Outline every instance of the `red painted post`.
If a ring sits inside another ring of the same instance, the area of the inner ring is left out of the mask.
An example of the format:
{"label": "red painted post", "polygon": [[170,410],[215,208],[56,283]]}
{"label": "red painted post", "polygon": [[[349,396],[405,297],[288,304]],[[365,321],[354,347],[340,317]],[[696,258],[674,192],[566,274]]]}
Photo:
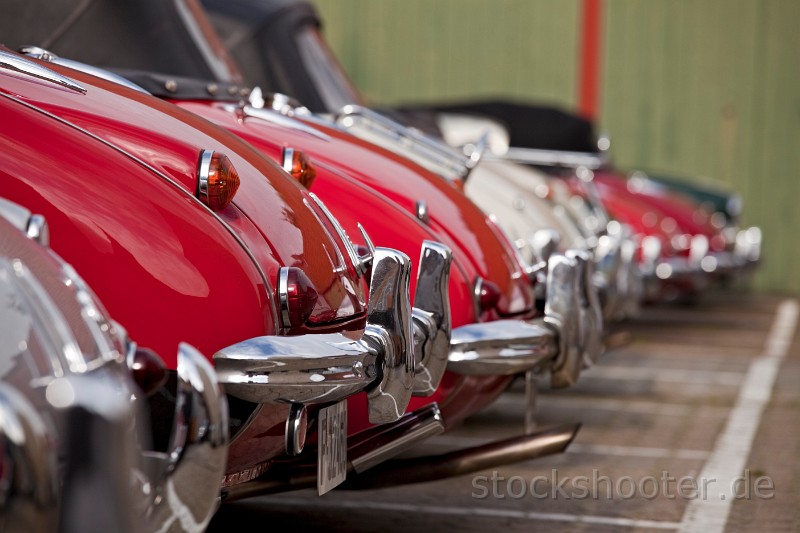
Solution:
{"label": "red painted post", "polygon": [[580,34],[581,43],[578,79],[579,87],[578,112],[587,119],[596,119],[599,114],[599,99],[601,68],[602,38],[602,0],[583,0],[582,11],[582,30]]}

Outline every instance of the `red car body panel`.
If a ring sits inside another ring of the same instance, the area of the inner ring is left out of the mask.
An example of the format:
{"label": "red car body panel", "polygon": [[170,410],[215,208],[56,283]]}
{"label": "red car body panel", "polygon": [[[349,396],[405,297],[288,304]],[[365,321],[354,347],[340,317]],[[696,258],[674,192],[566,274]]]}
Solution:
{"label": "red car body panel", "polygon": [[[305,151],[317,166],[317,175],[312,188],[354,239],[358,236],[357,224],[361,223],[376,244],[401,250],[412,258],[414,271],[422,240],[440,240],[455,250],[449,289],[452,325],[456,327],[477,322],[472,285],[474,277],[486,275],[487,265],[496,276],[508,280],[508,286],[522,293],[526,306],[532,306],[529,282],[516,265],[516,273],[509,264],[516,258],[507,254],[482,213],[476,216],[470,202],[468,210],[451,200],[452,194],[436,193],[437,203],[430,202],[434,209],[450,213],[452,226],[447,234],[421,223],[408,212],[414,205],[405,208],[394,200],[408,201],[408,197],[392,192],[389,185],[421,183],[422,194],[429,190],[450,192],[451,187],[438,177],[429,178],[443,189],[428,185],[426,179],[415,174],[416,170],[394,156],[390,159],[364,142],[350,142],[348,133],[326,140],[309,133],[280,126],[255,118],[242,120],[236,113],[222,105],[203,101],[174,101],[178,105],[196,113],[237,134],[268,156],[281,161],[283,147],[288,146]],[[412,398],[408,411],[414,410],[435,401],[439,403],[446,425],[452,426],[495,399],[509,385],[510,377],[468,377],[447,373],[433,396]],[[366,403],[356,397],[349,402],[349,431],[354,432],[368,427]],[[484,241],[492,241],[498,256],[490,263],[481,247]],[[372,176],[385,176],[398,181],[390,184]],[[475,239],[466,244],[455,235]],[[474,245],[478,247],[478,259],[472,259]],[[462,220],[471,217],[472,224],[467,226]],[[416,277],[412,273],[412,295]],[[493,315],[486,313],[483,319],[491,319]]]}
{"label": "red car body panel", "polygon": [[[351,264],[339,265],[339,259],[325,243],[333,241],[343,246],[307,197],[307,193],[270,160],[261,156],[249,146],[197,116],[157,99],[100,79],[62,68],[70,77],[87,86],[87,95],[69,91],[36,91],[28,80],[9,77],[4,80],[4,91],[14,94],[22,93],[22,99],[68,121],[141,160],[171,178],[193,196],[197,186],[197,163],[201,149],[219,150],[227,155],[240,175],[241,183],[232,205],[217,214],[234,228],[256,256],[273,288],[280,266],[294,266],[302,269],[321,295],[308,323],[317,324],[360,317],[365,313],[365,286],[357,277]],[[149,194],[143,187],[135,196]],[[58,72],[60,67],[47,65]]]}
{"label": "red car body panel", "polygon": [[[338,170],[381,194],[412,215],[416,212],[416,202],[423,199],[429,207],[429,225],[442,241],[453,249],[455,259],[469,276],[479,276],[496,284],[500,289],[502,295],[497,307],[502,315],[529,314],[533,306],[533,297],[530,285],[507,240],[499,238],[485,214],[459,191],[440,178],[407,159],[332,127],[321,126],[315,122],[308,124],[333,139],[327,140],[296,129],[283,127],[257,118],[244,118],[227,109],[224,104],[202,101],[175,101],[176,104],[234,132],[273,157],[279,156],[279,146],[290,146],[301,149],[311,156],[313,161]],[[488,319],[495,315],[488,314],[482,319]],[[316,182],[311,189],[318,190]]]}
{"label": "red car body panel", "polygon": [[595,180],[603,196],[612,195],[629,195],[636,199],[644,209],[656,210],[662,215],[675,221],[677,234],[704,235],[709,239],[710,247],[712,251],[722,251],[727,247],[724,237],[710,224],[708,215],[702,212],[698,205],[684,198],[660,189],[649,189],[640,191],[632,190],[627,179],[624,175],[608,170],[595,171]]}
{"label": "red car body panel", "polygon": [[[0,171],[5,197],[45,216],[50,223],[52,248],[76,268],[133,338],[162,355],[169,368],[175,368],[178,342],[189,342],[208,356],[225,347],[253,337],[275,334],[280,330],[274,288],[279,267],[300,266],[328,301],[329,308],[316,309],[317,316],[328,320],[335,311],[336,322],[306,327],[320,332],[364,329],[366,280],[356,276],[352,263],[337,264],[348,255],[343,243],[306,191],[272,162],[234,136],[175,106],[78,72],[49,65],[86,88],[86,95],[22,75],[0,75],[0,141]],[[252,427],[236,436],[230,447],[229,473],[235,475],[244,467],[263,465],[284,452],[286,405],[263,404],[251,420]],[[235,203],[215,214],[196,199],[192,186],[200,149],[221,150],[232,160],[242,180]]]}

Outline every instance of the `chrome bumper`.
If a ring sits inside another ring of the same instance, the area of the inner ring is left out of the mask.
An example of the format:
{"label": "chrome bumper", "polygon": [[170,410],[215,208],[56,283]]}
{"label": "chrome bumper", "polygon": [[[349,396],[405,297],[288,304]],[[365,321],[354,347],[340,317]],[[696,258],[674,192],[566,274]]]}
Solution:
{"label": "chrome bumper", "polygon": [[369,416],[371,423],[383,423],[395,421],[403,415],[412,393],[415,367],[411,310],[409,295],[410,259],[401,252],[379,247],[375,252],[372,270],[366,330],[360,339],[354,340],[338,333],[288,337],[266,336],[250,339],[223,349],[213,355],[220,381],[228,394],[255,403],[275,402],[308,403],[338,401],[368,388]]}
{"label": "chrome bumper", "polygon": [[547,261],[545,317],[527,322],[519,320],[504,320],[461,326],[453,330],[449,358],[448,369],[461,375],[510,375],[536,369],[550,369],[552,386],[559,387],[573,384],[584,364],[584,353],[598,354],[598,341],[597,328],[602,326],[596,310],[588,311],[597,301],[592,286],[587,285],[589,271],[585,267],[585,257],[577,253],[572,257],[554,253]]}

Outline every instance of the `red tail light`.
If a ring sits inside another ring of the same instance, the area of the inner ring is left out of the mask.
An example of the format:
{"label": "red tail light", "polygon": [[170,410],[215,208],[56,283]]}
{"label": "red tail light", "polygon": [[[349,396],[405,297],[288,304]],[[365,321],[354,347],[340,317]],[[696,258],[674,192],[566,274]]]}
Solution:
{"label": "red tail light", "polygon": [[161,387],[167,381],[167,369],[165,364],[158,355],[149,349],[137,347],[129,361],[129,366],[132,372],[134,380],[145,395],[149,396]]}
{"label": "red tail light", "polygon": [[283,168],[296,180],[309,190],[316,176],[316,169],[307,155],[302,151],[287,146],[283,151]]}
{"label": "red tail light", "polygon": [[198,171],[198,198],[211,209],[216,211],[224,209],[231,203],[240,183],[238,174],[229,158],[223,154],[209,150],[205,150],[201,153]]}
{"label": "red tail light", "polygon": [[479,277],[476,281],[474,291],[475,297],[480,313],[488,311],[496,307],[501,297],[501,291],[497,285]]}
{"label": "red tail light", "polygon": [[279,285],[278,289],[281,308],[281,319],[283,327],[287,329],[299,326],[305,323],[311,315],[318,299],[318,294],[312,283],[300,268],[294,267],[282,267],[279,272]]}

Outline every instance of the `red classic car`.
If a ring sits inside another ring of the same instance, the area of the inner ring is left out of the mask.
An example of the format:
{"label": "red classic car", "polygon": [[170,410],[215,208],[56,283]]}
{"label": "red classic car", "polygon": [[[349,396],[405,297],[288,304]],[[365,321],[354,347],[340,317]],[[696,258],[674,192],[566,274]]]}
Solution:
{"label": "red classic car", "polygon": [[[105,56],[105,63],[113,62],[126,67],[149,67],[159,70],[172,69],[179,74],[190,70],[202,75],[212,74],[218,81],[198,84],[171,74],[165,77],[127,72],[123,73],[148,91],[165,97],[207,101],[180,104],[233,130],[253,142],[266,134],[262,142],[289,142],[285,137],[295,135],[295,142],[328,165],[335,166],[394,201],[409,212],[424,217],[430,228],[457,252],[457,261],[462,261],[467,275],[459,289],[466,304],[452,306],[466,317],[465,322],[511,317],[525,318],[534,312],[529,275],[519,263],[512,246],[477,208],[457,191],[403,158],[356,140],[331,126],[316,135],[298,135],[296,126],[269,134],[274,114],[250,105],[237,109],[213,103],[211,99],[236,101],[243,88],[222,81],[238,79],[193,2],[181,2],[181,9],[145,4],[129,13],[118,6],[98,4],[58,36],[58,45],[80,58],[92,57],[99,50],[82,39],[86,25],[101,24],[106,28],[123,24],[128,32],[134,26],[150,32],[144,23],[159,14],[172,13],[168,19],[182,23],[153,31],[153,40],[139,41],[142,49],[136,52],[116,38],[105,40],[104,49],[115,53]],[[479,364],[487,374],[508,373],[529,367],[544,356],[537,350],[534,357],[498,358],[497,344],[534,338],[537,345],[547,338],[552,346],[555,342],[550,330],[531,327],[517,320],[512,322],[492,322],[481,328],[464,330],[471,352],[475,353],[477,334],[483,343],[485,354],[477,361],[470,360],[470,372],[476,372]],[[554,383],[568,384],[574,381],[581,364],[578,331],[597,330],[599,325],[592,328],[578,328],[573,312],[562,309],[573,304],[574,296],[557,296],[559,290],[571,291],[572,283],[553,283],[549,321],[561,327],[559,356],[555,363]],[[353,221],[351,202],[343,201],[340,195],[322,193],[327,203],[342,205],[332,210],[337,217]],[[555,258],[563,264],[563,270],[582,269],[583,258]],[[165,45],[173,40],[184,46],[161,46],[157,58],[149,52],[155,42]],[[474,312],[473,295],[477,288],[485,309]],[[27,53],[52,58],[52,54],[30,49]],[[325,136],[329,143],[308,145]],[[590,274],[581,270],[580,279],[583,284]],[[185,46],[193,41],[199,43],[193,51]],[[253,118],[260,114],[263,123],[259,125]],[[475,395],[464,394],[476,405]],[[186,53],[193,55],[191,60],[183,61]],[[281,161],[284,155],[277,153],[272,156]],[[347,228],[356,235],[354,224]],[[405,186],[409,191],[397,186],[401,181]],[[456,346],[457,353],[465,348]]]}
{"label": "red classic car", "polygon": [[203,524],[217,504],[218,492],[214,488],[224,470],[228,439],[227,408],[212,367],[204,357],[188,345],[178,346],[176,404],[178,408],[171,422],[171,447],[160,452],[151,448],[149,419],[142,406],[148,393],[154,392],[164,378],[163,363],[128,339],[123,329],[108,318],[105,310],[75,271],[47,248],[49,231],[45,218],[0,197],[0,427],[0,491],[2,523],[11,530],[64,531],[99,529],[127,532],[139,531],[142,524],[153,530],[171,526],[183,506]]}
{"label": "red classic car", "polygon": [[[131,335],[160,354],[173,370],[178,363],[173,354],[181,341],[189,341],[206,354],[219,353],[215,362],[230,396],[231,445],[225,484],[241,483],[265,471],[276,456],[301,452],[307,431],[313,435],[319,418],[339,424],[343,398],[365,390],[372,422],[392,422],[401,417],[412,391],[414,342],[408,293],[410,262],[401,252],[379,248],[367,254],[357,252],[319,201],[251,147],[197,117],[140,92],[55,65],[45,65],[6,51],[0,51],[0,105],[5,119],[1,125],[4,196],[44,214],[51,223],[53,248],[79,269]],[[168,428],[174,406],[175,376],[149,400],[153,412]],[[343,431],[330,425],[324,450],[334,449],[341,459]],[[156,449],[170,447],[170,432],[155,428]],[[444,262],[438,261],[430,267],[432,277],[444,275]],[[420,422],[433,427],[441,425],[433,412]],[[319,479],[323,491],[342,479]],[[260,427],[255,437],[245,430]],[[371,296],[367,305],[367,276]]]}

